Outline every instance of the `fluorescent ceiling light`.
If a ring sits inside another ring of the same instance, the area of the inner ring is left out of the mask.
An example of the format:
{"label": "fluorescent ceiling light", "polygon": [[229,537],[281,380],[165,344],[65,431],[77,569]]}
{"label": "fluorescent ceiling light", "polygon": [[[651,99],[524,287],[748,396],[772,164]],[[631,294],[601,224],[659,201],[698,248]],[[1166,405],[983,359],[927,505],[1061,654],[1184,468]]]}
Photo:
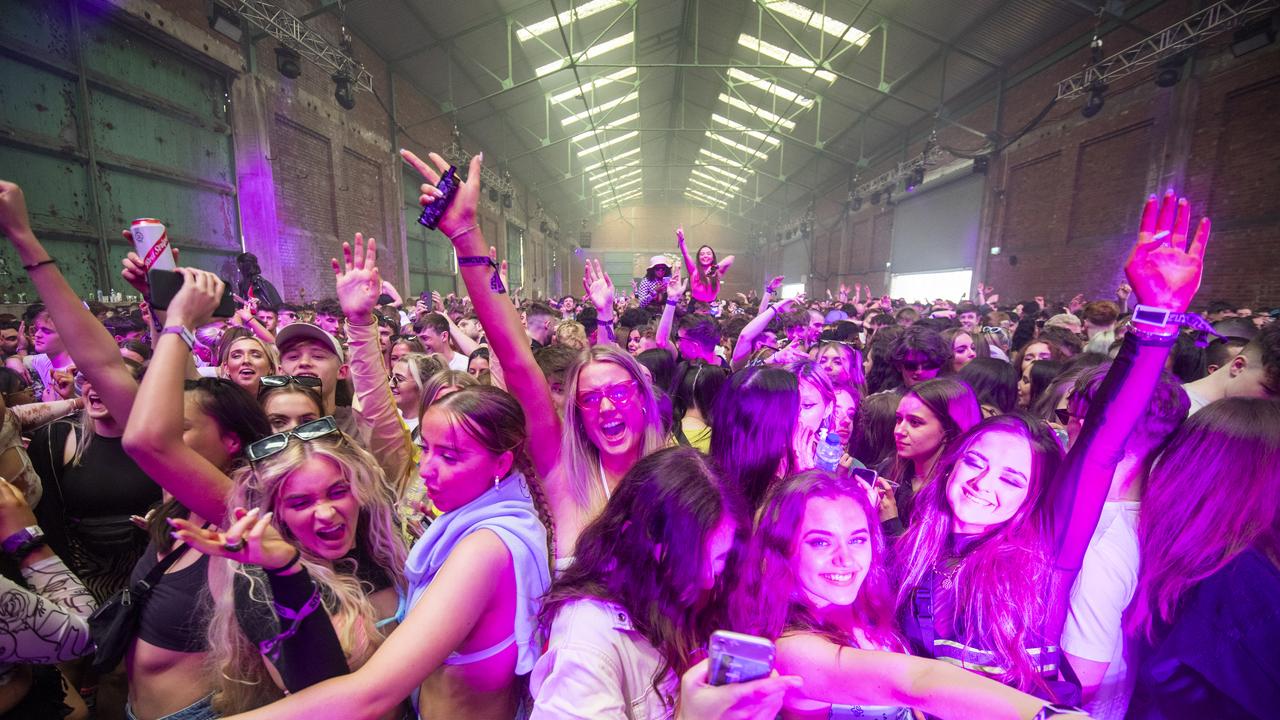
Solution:
{"label": "fluorescent ceiling light", "polygon": [[607,162],[616,163],[621,160],[640,153],[641,148],[637,147],[612,157],[592,164],[582,169],[584,173],[590,172],[601,167]]}
{"label": "fluorescent ceiling light", "polygon": [[818,69],[811,60],[755,37],[742,33],[738,40],[738,44],[751,50],[790,66],[806,70],[829,83],[833,83],[837,76],[829,71]]}
{"label": "fluorescent ceiling light", "polygon": [[642,178],[636,177],[621,183],[616,183],[607,188],[600,189],[599,192],[604,193],[612,193],[617,194],[619,190],[641,182]]}
{"label": "fluorescent ceiling light", "polygon": [[869,40],[869,34],[851,27],[845,23],[788,0],[765,0],[766,9],[781,15],[800,21],[809,27],[826,33],[851,44],[859,46],[865,46]]}
{"label": "fluorescent ceiling light", "polygon": [[638,197],[644,194],[644,190],[638,187],[633,190],[629,190],[617,196],[611,197],[607,197],[607,199],[600,200],[600,204],[605,205],[611,204],[611,202],[621,202],[624,200],[630,200],[634,197]]}
{"label": "fluorescent ceiling light", "polygon": [[517,29],[517,36],[520,41],[524,42],[536,37],[556,30],[561,27],[566,27],[575,21],[583,19],[620,5],[625,4],[628,0],[591,0],[556,15]]}
{"label": "fluorescent ceiling light", "polygon": [[712,139],[739,151],[759,158],[763,160],[768,158],[768,154],[764,152],[757,150],[747,145],[738,142],[718,133],[711,131],[707,131],[706,135]]}
{"label": "fluorescent ceiling light", "polygon": [[620,105],[630,101],[638,99],[638,91],[634,91],[622,97],[602,103],[580,112],[567,117],[562,120],[562,126],[567,126],[575,122],[587,119],[593,113],[601,113],[606,112]]}
{"label": "fluorescent ceiling light", "polygon": [[613,73],[595,79],[582,85],[551,95],[551,101],[555,103],[562,103],[566,101],[586,94],[606,85],[622,81],[636,73],[638,68],[628,67]]}
{"label": "fluorescent ceiling light", "polygon": [[731,79],[757,88],[774,95],[787,102],[792,102],[806,108],[811,108],[814,104],[814,100],[782,86],[771,80],[767,80],[736,68],[730,68],[727,73]]}
{"label": "fluorescent ceiling light", "polygon": [[741,168],[746,168],[745,164],[739,161],[730,159],[715,153],[704,147],[699,149],[700,154],[706,155],[717,162],[718,164]]}
{"label": "fluorescent ceiling light", "polygon": [[[639,166],[640,160],[638,159],[627,163],[616,165],[612,168],[615,172],[624,169]],[[590,182],[598,182],[599,180],[608,176],[608,172],[602,172],[590,177]]]}
{"label": "fluorescent ceiling light", "polygon": [[727,201],[718,200],[708,197],[694,190],[686,189],[684,194],[703,203],[719,208],[723,208],[727,205]]}
{"label": "fluorescent ceiling light", "polygon": [[593,183],[598,187],[602,185],[608,185],[614,183],[618,183],[638,176],[642,173],[638,167],[626,172],[614,175],[611,177],[606,176],[599,180],[593,180]]}
{"label": "fluorescent ceiling light", "polygon": [[[589,60],[630,44],[634,42],[634,32],[629,32],[621,36],[592,46],[577,54],[576,61]],[[562,57],[557,60],[535,69],[535,75],[539,77],[555,72],[569,65],[570,57]]]}
{"label": "fluorescent ceiling light", "polygon": [[697,161],[698,168],[713,172],[728,178],[735,182],[740,182],[745,181],[746,175],[729,171],[715,165],[707,164],[701,160]]}
{"label": "fluorescent ceiling light", "polygon": [[589,148],[578,151],[578,157],[582,158],[601,149],[620,143],[638,136],[639,131],[631,131],[629,132]]}
{"label": "fluorescent ceiling light", "polygon": [[570,142],[579,143],[585,140],[589,139],[599,131],[619,127],[632,122],[639,118],[639,112],[614,120],[593,130],[588,130],[572,137]]}
{"label": "fluorescent ceiling light", "polygon": [[691,171],[691,176],[712,184],[722,186],[727,189],[735,192],[740,188],[741,183],[737,184],[731,183],[721,178],[713,176],[696,168]]}
{"label": "fluorescent ceiling light", "polygon": [[708,196],[715,197],[722,197],[726,200],[737,193],[719,188],[703,182],[696,178],[690,177],[689,184],[699,187],[699,191],[705,192]]}
{"label": "fluorescent ceiling light", "polygon": [[712,120],[731,129],[742,132],[748,136],[766,142],[771,146],[777,148],[782,142],[774,137],[763,132],[751,129],[726,117],[713,112]]}
{"label": "fluorescent ceiling light", "polygon": [[720,93],[718,99],[726,103],[731,106],[752,114],[771,124],[776,124],[788,130],[794,130],[796,125],[793,121],[789,120],[769,111],[750,104],[724,93]]}

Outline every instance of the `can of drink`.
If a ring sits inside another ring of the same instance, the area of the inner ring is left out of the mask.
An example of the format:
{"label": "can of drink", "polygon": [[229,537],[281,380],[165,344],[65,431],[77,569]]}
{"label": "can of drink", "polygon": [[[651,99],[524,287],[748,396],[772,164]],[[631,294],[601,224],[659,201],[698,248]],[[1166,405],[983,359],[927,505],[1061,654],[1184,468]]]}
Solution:
{"label": "can of drink", "polygon": [[131,233],[137,255],[142,259],[146,268],[151,269],[173,270],[177,267],[171,252],[165,226],[161,221],[153,218],[140,218],[132,221],[131,226]]}

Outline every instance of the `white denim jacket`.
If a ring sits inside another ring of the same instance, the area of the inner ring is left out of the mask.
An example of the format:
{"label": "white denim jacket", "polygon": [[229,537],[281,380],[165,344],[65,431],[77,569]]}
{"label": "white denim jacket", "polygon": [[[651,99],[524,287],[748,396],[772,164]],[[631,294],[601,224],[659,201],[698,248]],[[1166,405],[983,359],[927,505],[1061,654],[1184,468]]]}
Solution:
{"label": "white denim jacket", "polygon": [[[535,702],[530,720],[591,720],[668,720],[675,712],[653,688],[653,677],[662,663],[659,653],[632,626],[629,616],[620,606],[591,598],[584,598],[567,603],[559,610],[551,626],[547,651],[536,663],[530,677],[530,690]],[[666,695],[674,698],[678,683],[672,672],[662,683]]]}

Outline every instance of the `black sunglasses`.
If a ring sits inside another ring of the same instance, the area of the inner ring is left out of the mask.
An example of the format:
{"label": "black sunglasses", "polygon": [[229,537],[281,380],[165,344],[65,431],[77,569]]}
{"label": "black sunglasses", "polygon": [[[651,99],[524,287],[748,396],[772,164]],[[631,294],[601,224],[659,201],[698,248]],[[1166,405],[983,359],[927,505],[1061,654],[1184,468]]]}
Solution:
{"label": "black sunglasses", "polygon": [[931,371],[940,369],[941,365],[936,363],[928,362],[924,363],[920,363],[913,361],[904,361],[900,363],[901,368],[909,372],[915,372],[922,369],[927,371]]}
{"label": "black sunglasses", "polygon": [[339,432],[339,428],[334,416],[326,416],[316,420],[301,424],[291,430],[268,436],[249,444],[245,451],[246,457],[251,463],[259,461],[283,451],[288,445],[291,438],[295,437],[303,442],[307,442]]}
{"label": "black sunglasses", "polygon": [[321,378],[310,376],[270,375],[261,378],[260,382],[263,387],[283,387],[292,383],[305,387],[317,388],[321,387],[322,383]]}

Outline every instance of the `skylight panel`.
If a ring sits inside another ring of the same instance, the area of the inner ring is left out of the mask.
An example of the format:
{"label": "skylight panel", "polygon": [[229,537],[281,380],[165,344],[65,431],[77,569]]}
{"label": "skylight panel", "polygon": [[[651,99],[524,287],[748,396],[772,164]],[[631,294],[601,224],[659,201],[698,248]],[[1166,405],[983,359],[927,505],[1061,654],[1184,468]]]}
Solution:
{"label": "skylight panel", "polygon": [[566,127],[576,122],[585,120],[593,113],[604,113],[627,102],[638,99],[638,92],[634,91],[624,96],[600,104],[562,119],[562,126]]}
{"label": "skylight panel", "polygon": [[620,5],[626,4],[627,0],[592,0],[553,16],[517,29],[517,37],[522,43],[534,38],[555,31],[562,26],[566,28],[575,21],[581,20]]}
{"label": "skylight panel", "polygon": [[792,102],[807,109],[814,105],[813,99],[779,85],[773,81],[764,79],[742,70],[735,68],[730,68],[727,72],[730,78],[739,82],[759,89],[774,95],[787,102]]}
{"label": "skylight panel", "polygon": [[598,145],[578,151],[578,157],[581,158],[604,148],[609,147],[636,137],[639,135],[639,131],[631,131],[622,135],[606,141]]}
{"label": "skylight panel", "polygon": [[572,137],[570,142],[579,143],[590,138],[598,132],[596,131],[620,127],[639,119],[639,112],[624,117],[613,120],[603,126],[599,126],[596,130],[588,130]]}
{"label": "skylight panel", "polygon": [[854,45],[861,47],[866,45],[870,38],[870,34],[851,27],[847,24],[798,4],[789,0],[766,0],[765,5],[768,10],[803,23],[810,28],[815,29]]}
{"label": "skylight panel", "polygon": [[[630,44],[634,42],[634,32],[629,32],[621,36],[596,44],[577,54],[578,60],[589,60]],[[535,70],[535,75],[541,77],[557,71],[569,65],[570,57],[562,57]]]}
{"label": "skylight panel", "polygon": [[787,65],[808,71],[826,82],[831,83],[835,81],[836,75],[829,71],[818,69],[811,60],[755,37],[743,33],[738,40],[738,44]]}
{"label": "skylight panel", "polygon": [[613,73],[595,79],[587,83],[552,95],[550,99],[555,103],[561,103],[578,97],[610,84],[621,82],[637,73],[637,67],[628,67]]}
{"label": "skylight panel", "polygon": [[775,124],[788,130],[795,130],[796,123],[762,108],[752,105],[725,93],[720,93],[718,99],[730,106],[751,114],[771,124]]}
{"label": "skylight panel", "polygon": [[763,160],[768,158],[768,154],[715,132],[711,131],[707,131],[707,136],[714,140],[743,153],[754,156]]}
{"label": "skylight panel", "polygon": [[[614,166],[613,171],[615,172],[629,168],[638,167],[640,163],[639,159]],[[604,178],[608,177],[609,173],[606,171],[590,176],[590,181],[594,183],[599,181]]]}
{"label": "skylight panel", "polygon": [[748,136],[764,142],[775,148],[781,144],[780,140],[768,134],[747,127],[717,113],[712,113],[712,120],[728,128],[742,132]]}
{"label": "skylight panel", "polygon": [[615,163],[624,159],[640,153],[641,148],[637,147],[614,156],[594,163],[583,168],[583,172],[590,172],[603,166],[607,162],[611,162]]}

